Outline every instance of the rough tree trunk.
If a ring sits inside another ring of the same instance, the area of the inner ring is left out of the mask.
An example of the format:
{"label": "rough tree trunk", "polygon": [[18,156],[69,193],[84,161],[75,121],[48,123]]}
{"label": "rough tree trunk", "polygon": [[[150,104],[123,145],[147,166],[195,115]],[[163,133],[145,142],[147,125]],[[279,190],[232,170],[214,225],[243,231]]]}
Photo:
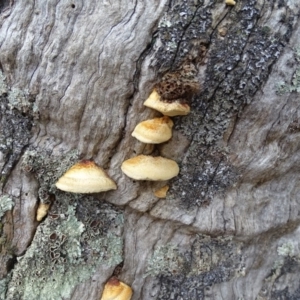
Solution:
{"label": "rough tree trunk", "polygon": [[[133,299],[300,299],[300,248],[299,244],[300,200],[300,120],[299,101],[300,81],[300,5],[298,0],[237,0],[236,6],[226,6],[223,1],[200,0],[90,1],[50,1],[17,0],[2,2],[0,6],[1,119],[0,162],[1,174],[0,223],[0,299],[99,299],[105,282],[114,274],[134,289]],[[171,141],[155,147],[143,144],[132,137],[131,132],[138,122],[160,114],[142,105],[156,84],[166,91],[174,84],[185,90],[196,81],[202,86],[199,91],[182,95],[176,89],[177,97],[191,105],[191,114],[173,118],[175,124]],[[58,191],[53,185],[65,170],[81,159],[91,159],[104,168],[117,184],[118,190],[85,196]],[[176,160],[180,166],[180,175],[169,182],[170,188],[166,199],[158,199],[152,193],[167,182],[140,182],[131,180],[121,172],[120,165],[126,159],[142,153],[165,156]],[[52,203],[48,215],[42,222],[35,221],[39,202]]]}

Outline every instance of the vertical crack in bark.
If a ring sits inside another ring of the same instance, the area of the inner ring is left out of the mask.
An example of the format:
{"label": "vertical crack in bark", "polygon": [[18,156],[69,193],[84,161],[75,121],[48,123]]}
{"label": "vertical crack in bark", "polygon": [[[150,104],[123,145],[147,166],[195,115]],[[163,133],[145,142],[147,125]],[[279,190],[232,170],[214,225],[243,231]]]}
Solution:
{"label": "vertical crack in bark", "polygon": [[[183,27],[182,33],[180,35],[179,40],[176,46],[177,46],[174,56],[173,60],[172,61],[171,66],[174,66],[175,64],[176,59],[178,58],[179,50],[181,47],[183,40],[184,36],[185,36],[188,29],[193,23],[194,20],[197,14],[199,9],[200,9],[201,5],[198,5],[195,12],[194,13],[190,21],[185,25]],[[171,68],[172,70],[172,67]]]}

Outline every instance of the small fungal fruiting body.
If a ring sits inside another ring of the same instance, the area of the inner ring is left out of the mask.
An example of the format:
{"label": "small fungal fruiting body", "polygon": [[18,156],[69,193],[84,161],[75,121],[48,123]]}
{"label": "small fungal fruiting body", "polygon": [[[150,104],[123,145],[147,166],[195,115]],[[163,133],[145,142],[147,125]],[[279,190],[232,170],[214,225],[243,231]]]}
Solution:
{"label": "small fungal fruiting body", "polygon": [[96,193],[111,190],[117,189],[115,182],[108,177],[104,170],[91,161],[84,160],[76,164],[69,169],[55,184],[58,189],[69,192],[78,193]]}
{"label": "small fungal fruiting body", "polygon": [[200,89],[200,85],[197,74],[198,74],[198,69],[196,66],[195,61],[203,56],[202,50],[206,51],[202,48],[203,44],[199,43],[192,43],[193,45],[189,52],[189,53],[182,65],[176,70],[171,72],[166,73],[158,84],[156,84],[155,88],[159,95],[165,100],[170,100],[170,101],[178,99],[190,99],[192,95],[196,94]]}
{"label": "small fungal fruiting body", "polygon": [[36,219],[37,221],[41,221],[48,213],[49,207],[50,209],[50,204],[44,203],[40,203],[37,210]]}
{"label": "small fungal fruiting body", "polygon": [[153,90],[153,91],[143,104],[148,107],[156,110],[167,116],[171,116],[186,115],[190,112],[190,108],[189,105],[180,103],[176,101],[172,102],[165,102],[161,100],[161,96],[158,94],[156,90]]}
{"label": "small fungal fruiting body", "polygon": [[172,136],[172,132],[173,122],[168,116],[165,116],[161,118],[156,118],[149,120],[144,121],[138,124],[135,128],[132,134],[133,137],[144,143],[157,144],[162,143],[169,140]]}
{"label": "small fungal fruiting body", "polygon": [[218,32],[221,37],[225,37],[228,31],[229,30],[225,27],[222,27],[218,29]]}
{"label": "small fungal fruiting body", "polygon": [[123,162],[121,168],[124,173],[129,177],[138,180],[144,180],[157,181],[168,180],[178,175],[179,171],[179,168],[176,162],[172,160],[158,156],[159,157],[155,157],[143,155],[140,155],[133,158],[127,160]]}
{"label": "small fungal fruiting body", "polygon": [[232,6],[236,5],[236,2],[233,0],[225,0],[225,4],[228,5]]}
{"label": "small fungal fruiting body", "polygon": [[159,189],[154,192],[154,195],[159,198],[166,198],[167,193],[169,189],[169,186],[167,185]]}
{"label": "small fungal fruiting body", "polygon": [[129,286],[124,283],[120,281],[115,277],[113,277],[109,279],[104,288],[102,296],[100,300],[130,300],[132,296],[132,290]]}

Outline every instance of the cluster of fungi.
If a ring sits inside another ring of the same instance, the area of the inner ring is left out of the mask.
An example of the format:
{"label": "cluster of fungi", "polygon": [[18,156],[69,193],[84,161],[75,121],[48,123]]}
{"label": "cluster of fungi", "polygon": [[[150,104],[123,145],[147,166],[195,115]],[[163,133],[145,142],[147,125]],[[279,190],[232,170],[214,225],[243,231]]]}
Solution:
{"label": "cluster of fungi", "polygon": [[[172,136],[172,132],[173,122],[170,117],[180,115],[185,115],[189,113],[190,107],[177,101],[173,102],[163,101],[155,89],[144,103],[144,105],[160,112],[165,116],[144,121],[138,124],[131,135],[143,143],[156,144],[168,141]],[[92,161],[86,160],[82,160],[74,165],[61,176],[55,184],[57,188],[63,191],[74,193],[97,193],[117,189],[117,185],[107,174],[104,170]],[[123,162],[120,169],[129,177],[135,180],[165,181],[177,176],[179,172],[179,167],[175,161],[159,156],[155,157],[147,155],[139,155]],[[119,281],[117,278],[113,277],[105,285],[101,300],[113,299],[118,300],[130,300],[132,295],[132,289],[127,285]],[[51,204],[41,202],[37,210],[36,221],[41,221],[47,214]],[[168,190],[169,186],[165,186],[154,193],[159,198],[165,198]]]}
{"label": "cluster of fungi", "polygon": [[[189,59],[176,71],[165,74],[144,103],[144,105],[161,113],[163,116],[141,122],[137,125],[131,135],[142,143],[151,144],[159,144],[169,141],[172,137],[173,122],[171,117],[187,115],[190,111],[190,106],[185,102],[200,90],[199,83],[197,76],[198,71],[196,66],[196,62],[191,59]],[[90,160],[82,160],[74,165],[62,175],[55,184],[57,188],[63,191],[74,193],[97,193],[117,189],[117,185],[107,174],[103,169]],[[175,161],[161,156],[139,155],[124,161],[121,166],[122,173],[135,180],[164,181],[168,180],[178,175],[179,171],[179,166]],[[120,281],[115,277],[111,277],[105,285],[101,300],[130,300],[133,294],[131,287]],[[37,221],[41,221],[47,215],[50,205],[41,202],[37,211]],[[165,198],[168,190],[170,186],[165,185],[154,193],[157,198]],[[204,58],[206,51],[206,46],[200,42],[197,46],[197,57]]]}
{"label": "cluster of fungi", "polygon": [[[144,104],[146,106],[155,109],[165,115],[162,117],[144,121],[138,124],[131,135],[142,142],[152,144],[157,144],[165,142],[172,138],[173,122],[169,116],[185,115],[189,113],[190,108],[187,104],[183,104],[179,102],[166,102],[161,100],[161,96],[154,90]],[[92,161],[84,160],[77,163],[64,173],[55,184],[57,188],[63,191],[75,193],[98,193],[117,189],[117,185],[107,174],[104,170]],[[179,172],[179,167],[175,161],[159,156],[155,157],[147,155],[139,155],[123,162],[120,169],[129,177],[136,180],[165,181],[177,176]],[[41,207],[39,211],[46,211],[45,207]],[[39,214],[39,221],[44,217]]]}
{"label": "cluster of fungi", "polygon": [[[151,144],[158,144],[166,142],[172,138],[172,128],[174,124],[170,117],[186,115],[190,112],[190,106],[186,103],[186,99],[199,91],[199,83],[196,76],[197,70],[194,63],[190,61],[186,64],[183,64],[179,70],[175,72],[168,73],[163,77],[161,82],[156,86],[148,98],[144,103],[144,105],[163,114],[163,116],[141,122],[137,125],[131,135],[142,143]],[[82,160],[74,165],[67,171],[59,179],[55,184],[57,188],[63,191],[74,193],[97,193],[117,189],[117,185],[107,174],[103,169],[90,160]],[[161,156],[138,155],[123,162],[121,166],[122,173],[135,180],[166,181],[178,175],[179,171],[179,166],[175,161]],[[131,287],[120,281],[116,277],[112,277],[106,283],[100,300],[130,300],[133,293]],[[37,221],[42,221],[47,214],[51,204],[41,202],[38,208],[36,217]],[[170,186],[166,185],[155,192],[155,196],[159,198],[165,198],[168,190]],[[206,47],[200,43],[198,58],[204,57],[206,52]],[[234,6],[237,3],[233,0],[225,0],[226,5]]]}
{"label": "cluster of fungi", "polygon": [[[144,103],[144,105],[163,114],[163,116],[141,122],[137,125],[131,135],[142,143],[153,144],[158,144],[166,142],[172,138],[173,116],[187,115],[190,111],[190,106],[186,103],[186,99],[199,90],[199,84],[196,78],[196,67],[192,64],[185,64],[178,71],[171,73],[167,73],[156,86],[148,98]],[[61,176],[55,184],[56,188],[65,192],[78,193],[97,193],[117,189],[117,185],[107,174],[103,169],[90,160],[82,160],[74,165]],[[123,162],[121,166],[122,173],[135,180],[166,181],[178,175],[179,171],[179,166],[175,161],[161,156],[138,155]],[[130,300],[132,295],[132,289],[127,285],[123,283],[113,276],[105,285],[101,300],[115,299],[116,300]],[[41,222],[47,214],[51,204],[41,202],[37,210],[36,220]],[[154,193],[157,198],[165,198],[168,190],[170,186],[165,185]]]}
{"label": "cluster of fungi", "polygon": [[[132,134],[133,137],[144,143],[151,144],[158,144],[166,142],[172,138],[172,132],[173,122],[170,117],[181,115],[186,115],[190,112],[190,108],[187,104],[176,101],[165,101],[157,91],[163,85],[159,85],[153,91],[143,105],[158,111],[163,114],[163,117],[147,120],[140,123],[136,126]],[[124,173],[129,177],[136,180],[165,181],[177,176],[179,172],[178,164],[173,160],[160,156],[155,157],[148,155],[139,155],[123,162],[121,168]],[[159,198],[165,198],[169,187],[166,185],[155,192],[155,196]]]}

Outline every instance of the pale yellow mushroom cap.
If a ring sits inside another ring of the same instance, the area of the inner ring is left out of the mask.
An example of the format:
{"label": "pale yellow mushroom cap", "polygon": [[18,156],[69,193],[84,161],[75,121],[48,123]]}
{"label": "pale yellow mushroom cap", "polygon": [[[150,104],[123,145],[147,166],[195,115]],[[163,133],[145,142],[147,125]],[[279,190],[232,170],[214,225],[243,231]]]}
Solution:
{"label": "pale yellow mushroom cap", "polygon": [[236,2],[233,0],[225,0],[225,4],[232,6],[236,5]]}
{"label": "pale yellow mushroom cap", "polygon": [[37,221],[41,221],[47,214],[50,207],[50,204],[42,203],[40,203],[37,210],[36,219]]}
{"label": "pale yellow mushroom cap", "polygon": [[132,290],[129,286],[124,283],[120,281],[115,277],[111,277],[113,278],[109,279],[104,288],[102,296],[100,300],[130,300],[132,296]]}
{"label": "pale yellow mushroom cap", "polygon": [[117,187],[114,181],[110,179],[103,169],[98,166],[93,162],[84,160],[76,164],[69,169],[55,184],[58,189],[68,192],[79,193],[96,193],[111,190],[115,190]]}
{"label": "pale yellow mushroom cap", "polygon": [[162,101],[160,96],[155,89],[153,91],[148,98],[144,103],[144,105],[148,107],[156,110],[167,116],[187,115],[190,111],[190,107],[186,104],[182,104],[178,102],[170,102],[170,103]]}
{"label": "pale yellow mushroom cap", "polygon": [[123,162],[121,168],[124,173],[129,177],[138,180],[147,180],[156,181],[167,180],[177,176],[179,172],[179,168],[176,162],[172,160],[158,156],[159,157],[155,157],[143,155],[140,155],[133,158],[127,160]]}
{"label": "pale yellow mushroom cap", "polygon": [[169,189],[169,186],[167,185],[159,189],[154,192],[154,195],[159,198],[166,198],[167,193]]}
{"label": "pale yellow mushroom cap", "polygon": [[134,137],[143,143],[156,144],[162,143],[168,140],[172,137],[172,133],[173,121],[167,116],[163,116],[165,117],[150,119],[152,120],[147,120],[140,123],[136,126],[132,134],[133,138]]}

